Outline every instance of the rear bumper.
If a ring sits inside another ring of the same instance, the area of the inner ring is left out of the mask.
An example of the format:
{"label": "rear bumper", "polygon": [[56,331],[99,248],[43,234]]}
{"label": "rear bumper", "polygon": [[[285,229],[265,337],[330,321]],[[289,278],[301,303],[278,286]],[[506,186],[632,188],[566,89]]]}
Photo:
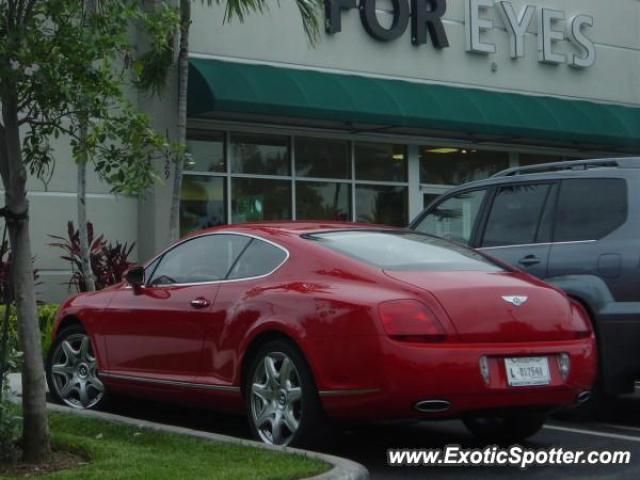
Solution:
{"label": "rear bumper", "polygon": [[[331,417],[343,419],[380,419],[443,418],[458,417],[471,412],[507,408],[539,408],[550,409],[574,405],[580,393],[590,390],[594,380],[597,355],[593,338],[566,342],[551,342],[532,344],[460,344],[416,345],[397,342],[385,337],[380,337],[380,341],[381,369],[377,388],[368,387],[358,392],[347,392],[343,395],[335,394],[322,397],[324,408]],[[510,387],[507,383],[504,357],[548,356],[552,382],[548,385],[532,387]],[[416,402],[435,400],[447,402],[449,406],[446,410],[436,413],[423,413],[416,410]],[[571,361],[570,373],[566,381],[561,378],[557,359],[560,353],[569,354]],[[490,381],[487,385],[482,377],[479,363],[482,356],[488,356],[490,367]]]}
{"label": "rear bumper", "polygon": [[640,303],[610,303],[599,312],[596,319],[600,340],[601,363],[605,392],[611,394],[632,393],[634,389],[634,381],[640,377]]}

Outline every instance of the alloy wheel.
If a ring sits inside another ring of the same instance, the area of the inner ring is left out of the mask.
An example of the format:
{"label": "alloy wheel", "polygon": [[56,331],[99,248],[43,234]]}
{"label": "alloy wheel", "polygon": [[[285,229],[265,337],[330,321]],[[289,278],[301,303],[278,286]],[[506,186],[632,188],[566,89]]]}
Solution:
{"label": "alloy wheel", "polygon": [[105,387],[98,377],[97,372],[97,363],[93,351],[90,338],[86,334],[76,333],[65,338],[57,345],[52,357],[51,368],[51,377],[54,389],[61,400],[70,407],[78,409],[90,409],[101,401],[105,392]]}
{"label": "alloy wheel", "polygon": [[298,371],[292,360],[285,353],[273,352],[264,356],[257,365],[251,385],[250,399],[252,420],[260,438],[265,443],[277,445],[289,445],[300,425],[302,414],[302,388]]}

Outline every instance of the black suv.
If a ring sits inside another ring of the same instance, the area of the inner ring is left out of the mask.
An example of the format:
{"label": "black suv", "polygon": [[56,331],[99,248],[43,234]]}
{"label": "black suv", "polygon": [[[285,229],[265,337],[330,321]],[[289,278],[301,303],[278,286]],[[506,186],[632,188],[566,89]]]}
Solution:
{"label": "black suv", "polygon": [[486,180],[474,182],[455,188],[433,202],[411,225],[411,229],[450,239],[474,247],[538,277],[559,288],[586,307],[590,314],[597,338],[600,355],[600,391],[607,394],[631,393],[634,389],[634,382],[640,375],[640,158],[625,158],[566,162],[509,169]]}

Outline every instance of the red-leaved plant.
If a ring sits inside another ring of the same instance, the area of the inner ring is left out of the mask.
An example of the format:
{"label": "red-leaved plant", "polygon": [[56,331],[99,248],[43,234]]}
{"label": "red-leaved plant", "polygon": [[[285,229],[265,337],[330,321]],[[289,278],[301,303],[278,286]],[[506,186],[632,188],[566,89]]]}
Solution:
{"label": "red-leaved plant", "polygon": [[[93,223],[87,222],[88,242],[90,246],[90,262],[95,280],[96,289],[100,290],[117,283],[121,281],[124,273],[132,264],[128,259],[136,243],[129,244],[117,242],[113,243],[106,241],[104,234],[94,238]],[[87,291],[85,279],[82,268],[79,232],[75,227],[73,222],[69,221],[67,227],[67,238],[53,235],[48,235],[59,242],[49,243],[50,246],[61,249],[66,253],[60,257],[71,264],[72,276],[68,283],[69,287],[73,286],[80,292]]]}

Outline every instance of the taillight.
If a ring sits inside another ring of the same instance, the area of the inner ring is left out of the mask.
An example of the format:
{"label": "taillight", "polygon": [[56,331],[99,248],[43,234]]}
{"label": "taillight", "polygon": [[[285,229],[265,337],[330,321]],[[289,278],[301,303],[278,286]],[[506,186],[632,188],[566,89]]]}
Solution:
{"label": "taillight", "polygon": [[395,301],[389,301],[379,304],[379,315],[384,329],[387,335],[395,339],[410,342],[440,342],[446,339],[446,334],[442,326],[434,314],[426,305],[414,300],[397,300]]}
{"label": "taillight", "polygon": [[575,333],[577,338],[587,338],[592,334],[592,330],[589,315],[582,305],[572,301],[571,310],[571,331]]}

